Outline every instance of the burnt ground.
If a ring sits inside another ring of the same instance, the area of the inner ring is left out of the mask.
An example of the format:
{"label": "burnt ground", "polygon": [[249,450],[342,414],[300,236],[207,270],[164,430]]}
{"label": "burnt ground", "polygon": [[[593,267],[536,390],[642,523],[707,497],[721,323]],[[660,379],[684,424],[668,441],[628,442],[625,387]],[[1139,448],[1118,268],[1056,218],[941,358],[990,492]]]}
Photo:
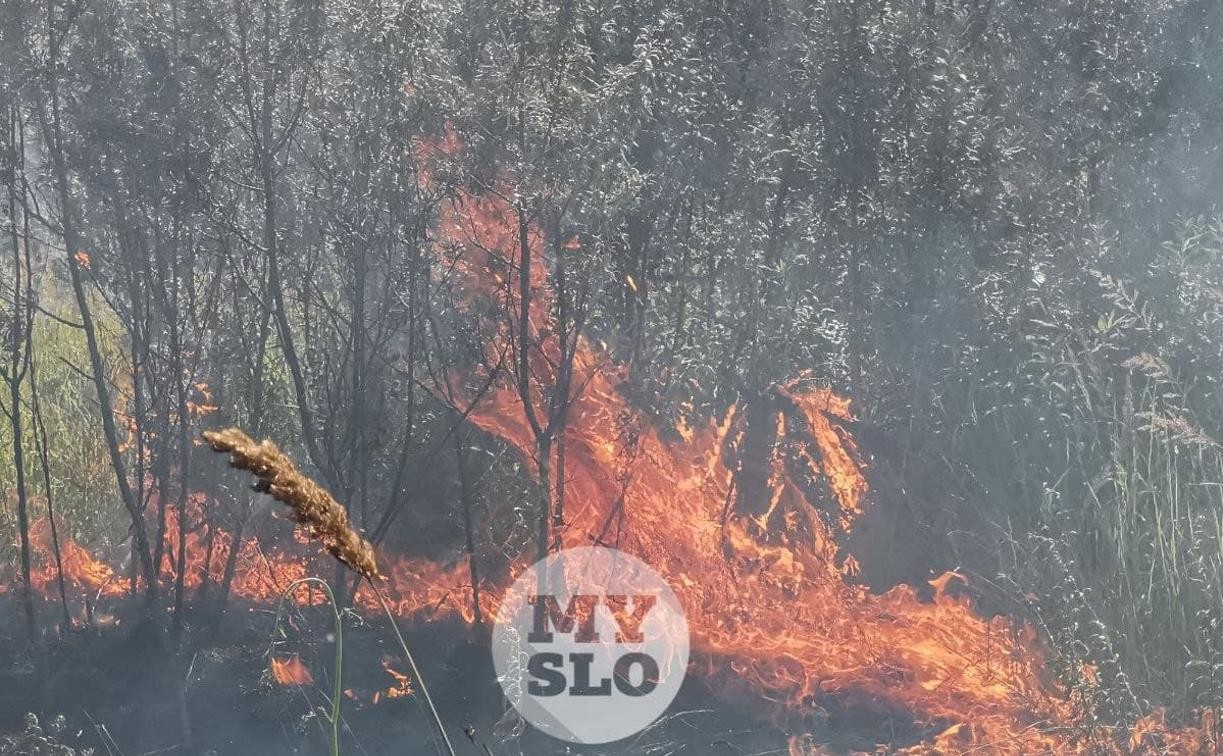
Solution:
{"label": "burnt ground", "polygon": [[[19,639],[16,606],[4,597],[0,613],[0,736],[20,733],[30,712],[46,725],[61,714],[65,722],[59,741],[76,748],[94,747],[96,755],[149,756],[156,754],[327,754],[329,742],[322,710],[327,709],[334,649],[330,639],[331,614],[326,609],[307,609],[285,624],[278,654],[297,653],[314,675],[314,685],[277,685],[266,671],[266,656],[275,622],[270,608],[234,605],[221,628],[204,629],[188,623],[180,641],[173,640],[168,623],[119,615],[117,624],[76,630],[33,647]],[[459,753],[481,756],[546,756],[550,754],[728,754],[787,754],[787,736],[780,728],[716,697],[692,674],[666,716],[635,738],[604,746],[579,748],[548,738],[506,712],[482,634],[454,620],[405,623],[407,635]],[[396,668],[405,669],[388,626],[352,614],[345,625],[344,697],[342,754],[434,754],[431,730],[416,697],[371,699],[395,683],[382,664],[387,656]],[[911,721],[826,704],[815,714],[787,724],[791,732],[815,732],[814,741],[836,750],[873,750],[878,742],[920,739]],[[466,727],[475,727],[475,741],[465,736]]]}

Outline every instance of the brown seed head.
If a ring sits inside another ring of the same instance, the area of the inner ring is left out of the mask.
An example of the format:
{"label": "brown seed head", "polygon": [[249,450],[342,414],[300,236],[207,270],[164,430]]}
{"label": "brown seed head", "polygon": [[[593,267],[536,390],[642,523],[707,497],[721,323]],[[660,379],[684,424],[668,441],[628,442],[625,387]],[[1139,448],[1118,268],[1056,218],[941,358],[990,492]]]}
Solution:
{"label": "brown seed head", "polygon": [[351,527],[345,510],[327,491],[297,469],[294,463],[274,442],[267,440],[256,442],[239,428],[204,431],[202,435],[214,451],[230,453],[230,466],[251,472],[259,479],[254,489],[269,494],[290,507],[294,520],[304,526],[310,536],[321,541],[326,550],[350,568],[371,580],[380,577],[373,547]]}

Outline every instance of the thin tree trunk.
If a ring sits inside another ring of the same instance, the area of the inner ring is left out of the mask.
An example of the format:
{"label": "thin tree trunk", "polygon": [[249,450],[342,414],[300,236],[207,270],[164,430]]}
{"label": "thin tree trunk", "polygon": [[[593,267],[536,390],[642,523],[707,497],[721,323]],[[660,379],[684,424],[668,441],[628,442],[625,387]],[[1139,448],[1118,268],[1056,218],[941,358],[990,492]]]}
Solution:
{"label": "thin tree trunk", "polygon": [[354,270],[352,311],[351,360],[350,439],[348,483],[350,488],[356,495],[361,526],[368,525],[368,512],[364,482],[367,465],[365,405],[366,381],[366,304],[367,252],[363,249],[352,249]]}
{"label": "thin tree trunk", "polygon": [[157,512],[155,536],[153,543],[153,557],[154,572],[153,579],[159,580],[164,568],[165,551],[168,547],[167,540],[169,502],[167,498],[170,487],[170,421],[166,410],[163,406],[162,412],[158,413],[155,433],[157,445],[152,465],[154,485],[149,495],[157,495]]}
{"label": "thin tree trunk", "polygon": [[[577,345],[577,333],[573,334],[573,348],[570,347],[569,321],[571,316],[569,299],[566,252],[561,241],[560,220],[556,213],[548,213],[548,237],[552,240],[555,263],[554,272],[554,281],[556,305],[556,335],[559,343],[560,361],[549,403],[548,436],[556,439],[557,467],[555,505],[550,516],[551,526],[559,531],[564,525],[564,497],[565,439],[573,358]],[[634,346],[634,357],[638,347]]]}
{"label": "thin tree trunk", "polygon": [[[198,605],[206,607],[212,581],[212,563],[216,531],[215,523],[212,517],[205,515],[203,519],[207,531],[203,546],[203,562],[201,566],[201,582],[197,595]],[[211,512],[213,508],[206,508],[205,512]]]}
{"label": "thin tree trunk", "polygon": [[[50,473],[49,446],[38,394],[37,384],[36,363],[31,359],[30,389],[33,419],[46,499],[47,515],[52,541],[53,556],[56,566],[57,586],[64,617],[65,629],[70,630],[73,626],[66,598],[66,589],[58,530],[53,503],[53,494]],[[32,334],[27,334],[30,339],[28,349],[32,351],[33,347]]]}
{"label": "thin tree trunk", "polygon": [[[286,363],[289,370],[301,425],[304,444],[312,462],[321,470],[325,470],[315,435],[315,424],[304,377],[285,306],[280,271],[277,235],[275,150],[273,146],[274,138],[272,121],[273,97],[270,78],[265,78],[263,84],[259,129],[260,135],[257,158],[259,163],[263,203],[263,239],[268,261],[268,277],[273,313]],[[264,33],[270,38],[272,23],[270,4],[265,4],[264,21]]]}
{"label": "thin tree trunk", "polygon": [[462,422],[456,411],[454,421],[456,428],[453,437],[463,516],[465,539],[465,546],[468,557],[471,585],[473,616],[477,627],[483,627],[483,620],[480,599],[479,571],[475,546],[474,521],[471,497],[466,467],[465,439],[464,434],[456,427]]}
{"label": "thin tree trunk", "polygon": [[[60,205],[62,233],[68,252],[66,257],[73,291],[82,320],[107,448],[121,498],[131,520],[136,554],[140,565],[147,577],[146,589],[150,604],[156,599],[157,586],[149,541],[142,510],[132,490],[120,449],[113,414],[113,407],[91,309],[78,258],[84,251],[83,240],[75,224],[78,214],[69,183],[67,163],[63,148],[63,134],[57,86],[54,74],[49,73],[46,78],[48,101],[46,108],[40,107],[38,113],[46,147],[53,171],[56,189]],[[54,72],[58,64],[58,47],[53,40],[47,70]],[[48,18],[48,25],[53,26],[52,19]],[[52,41],[57,34],[51,33]]]}
{"label": "thin tree trunk", "polygon": [[538,546],[538,559],[545,559],[550,551],[551,499],[552,501],[551,468],[551,444],[547,438],[537,441],[537,457],[539,480]]}
{"label": "thin tree trunk", "polygon": [[[34,339],[34,305],[33,270],[30,248],[31,231],[29,214],[26,203],[27,199],[23,183],[22,195],[23,243],[26,276],[26,299],[29,317],[25,331],[26,344],[25,348],[29,367],[29,384],[33,426],[37,451],[40,462],[46,503],[48,524],[51,536],[52,553],[56,567],[57,587],[64,618],[64,630],[71,630],[73,626],[67,600],[61,550],[53,501],[54,497],[50,473],[49,445],[39,399]],[[19,131],[18,155],[24,172],[24,126]]]}
{"label": "thin tree trunk", "polygon": [[236,571],[236,565],[242,539],[248,519],[244,517],[238,524],[233,534],[225,564],[217,602],[215,623],[219,625],[224,616],[233,578]]}
{"label": "thin tree trunk", "polygon": [[191,440],[189,434],[189,414],[187,406],[187,389],[186,381],[180,377],[180,387],[178,393],[178,415],[180,460],[179,465],[180,483],[178,500],[176,506],[178,525],[176,572],[174,591],[173,634],[177,637],[181,634],[183,623],[184,587],[186,564],[186,536],[188,524],[187,506],[189,502],[190,484]]}
{"label": "thin tree trunk", "polygon": [[[30,316],[24,310],[21,245],[17,228],[17,201],[14,183],[8,185],[8,210],[13,266],[13,309],[10,332],[10,369],[7,377],[10,391],[12,436],[12,458],[15,469],[21,569],[21,591],[28,635],[31,640],[36,639],[36,625],[31,582],[31,552],[29,532],[28,501],[24,464],[21,386],[29,364],[29,352],[24,348],[28,341],[23,335],[23,327]],[[9,108],[9,145],[15,152],[17,121],[15,108]]]}
{"label": "thin tree trunk", "polygon": [[414,251],[408,274],[408,326],[406,360],[406,392],[405,429],[398,456],[388,505],[379,519],[378,523],[370,534],[370,538],[375,545],[379,543],[402,504],[403,496],[404,477],[412,447],[416,408],[414,380],[418,353],[417,344],[417,270],[418,260]]}
{"label": "thin tree trunk", "polygon": [[[29,532],[28,497],[24,468],[24,451],[22,437],[23,430],[22,423],[20,387],[22,382],[20,374],[15,372],[10,378],[10,393],[12,404],[11,415],[13,439],[13,450],[12,457],[16,475],[17,512],[20,543],[21,585],[22,602],[28,635],[31,640],[36,639],[36,623],[31,580],[31,548]],[[14,370],[18,370],[20,357],[14,347],[12,366]]]}
{"label": "thin tree trunk", "polygon": [[546,558],[550,549],[551,488],[550,483],[550,430],[542,427],[536,414],[531,393],[532,382],[530,352],[532,347],[530,317],[532,296],[531,287],[532,254],[529,237],[530,225],[525,209],[520,206],[517,211],[519,310],[517,314],[517,379],[519,396],[523,406],[523,411],[535,437],[540,489],[537,518],[537,552],[539,560]]}
{"label": "thin tree trunk", "polygon": [[[249,423],[253,436],[258,437],[261,431],[263,408],[263,382],[266,363],[267,344],[271,323],[271,312],[266,308],[262,310],[255,350],[255,360],[250,378],[248,404],[250,408]],[[244,508],[248,514],[239,521],[232,537],[230,548],[223,571],[215,613],[215,623],[218,628],[224,617],[236,567],[243,535],[249,521],[250,503]],[[265,283],[265,289],[271,286]]]}
{"label": "thin tree trunk", "polygon": [[565,469],[566,435],[567,424],[563,424],[557,435],[556,442],[556,487],[555,505],[552,520],[553,527],[559,529],[564,527],[565,483]]}
{"label": "thin tree trunk", "polygon": [[857,324],[848,330],[849,383],[852,393],[857,396],[865,396],[863,357],[865,350],[863,333],[867,327],[867,321],[864,317],[862,261],[861,244],[855,229],[851,240],[848,256],[849,307],[850,323]]}

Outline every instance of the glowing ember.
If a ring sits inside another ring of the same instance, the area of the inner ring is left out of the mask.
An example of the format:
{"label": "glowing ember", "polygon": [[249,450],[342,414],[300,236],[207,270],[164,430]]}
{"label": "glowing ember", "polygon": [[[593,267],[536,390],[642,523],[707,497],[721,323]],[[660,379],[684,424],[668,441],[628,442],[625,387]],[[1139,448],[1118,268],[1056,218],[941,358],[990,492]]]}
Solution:
{"label": "glowing ember", "polygon": [[302,662],[296,653],[284,658],[271,657],[269,668],[273,678],[279,685],[309,685],[313,683],[313,678],[308,667]]}
{"label": "glowing ember", "polygon": [[409,697],[414,693],[408,676],[393,667],[394,659],[383,655],[381,662],[383,669],[394,679],[395,683],[383,691],[384,696],[392,699]]}

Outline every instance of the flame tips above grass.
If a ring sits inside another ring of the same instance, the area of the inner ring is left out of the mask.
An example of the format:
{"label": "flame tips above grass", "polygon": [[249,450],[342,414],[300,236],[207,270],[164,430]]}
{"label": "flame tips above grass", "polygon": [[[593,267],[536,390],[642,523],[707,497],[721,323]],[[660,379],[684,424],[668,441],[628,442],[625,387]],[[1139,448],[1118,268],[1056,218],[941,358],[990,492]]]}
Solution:
{"label": "flame tips above grass", "polygon": [[305,527],[310,536],[319,540],[327,551],[347,566],[370,580],[381,577],[376,562],[373,546],[359,535],[350,525],[346,511],[326,490],[298,470],[292,460],[273,442],[266,439],[258,443],[239,428],[231,427],[227,429],[204,431],[202,436],[216,452],[229,452],[231,467],[249,471],[259,478],[254,489],[269,494],[290,507],[294,520]]}

